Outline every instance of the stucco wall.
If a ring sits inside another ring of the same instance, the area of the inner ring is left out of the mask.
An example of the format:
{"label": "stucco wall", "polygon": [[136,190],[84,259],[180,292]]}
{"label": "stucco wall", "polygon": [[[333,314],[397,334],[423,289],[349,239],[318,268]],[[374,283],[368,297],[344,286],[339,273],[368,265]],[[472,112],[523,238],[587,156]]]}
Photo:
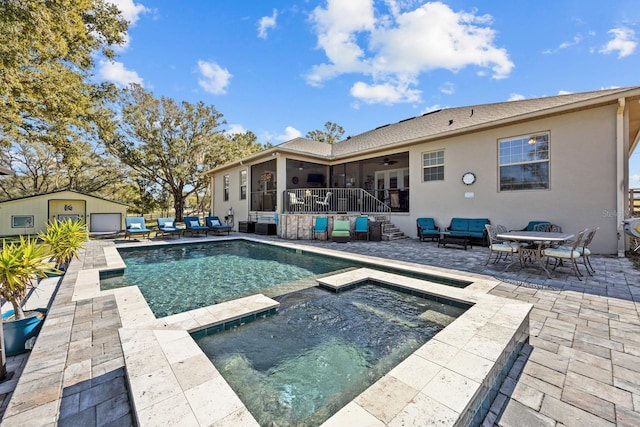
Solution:
{"label": "stucco wall", "polygon": [[[405,231],[415,236],[415,218],[420,217],[434,217],[439,226],[447,226],[452,217],[486,217],[494,224],[504,224],[510,229],[521,229],[531,220],[546,220],[559,225],[567,232],[575,233],[587,227],[601,227],[591,244],[596,253],[614,254],[617,250],[615,147],[615,106],[587,110],[576,113],[496,129],[412,147],[410,151],[411,187],[410,216],[394,216],[393,221]],[[550,131],[549,190],[536,190],[499,192],[498,140],[507,137],[536,133]],[[422,182],[422,152],[445,149],[445,181]],[[469,186],[462,184],[461,177],[467,170],[477,175],[477,182]],[[473,192],[473,198],[466,198],[465,193]]]}

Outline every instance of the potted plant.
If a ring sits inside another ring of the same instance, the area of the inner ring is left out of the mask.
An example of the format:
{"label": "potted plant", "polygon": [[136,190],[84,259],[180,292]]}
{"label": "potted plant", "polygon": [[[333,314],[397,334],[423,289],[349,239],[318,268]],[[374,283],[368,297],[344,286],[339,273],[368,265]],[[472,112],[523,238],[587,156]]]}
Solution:
{"label": "potted plant", "polygon": [[56,219],[48,224],[46,232],[39,234],[39,238],[49,249],[58,270],[64,271],[73,257],[78,257],[78,252],[82,247],[88,238],[88,234],[85,225],[77,221],[68,220],[60,221]]}
{"label": "potted plant", "polygon": [[28,290],[38,278],[47,277],[49,272],[55,272],[55,268],[49,260],[51,255],[46,246],[38,244],[36,239],[21,237],[19,242],[11,242],[3,241],[2,248],[0,252],[0,295],[12,304],[14,311],[3,315],[3,323],[0,329],[0,342],[2,346],[0,379],[5,377],[6,369],[6,363],[5,356],[17,354],[26,351],[25,342],[39,332],[44,316],[37,313],[42,311],[46,313],[46,309],[40,309],[35,313],[25,314],[22,305]]}

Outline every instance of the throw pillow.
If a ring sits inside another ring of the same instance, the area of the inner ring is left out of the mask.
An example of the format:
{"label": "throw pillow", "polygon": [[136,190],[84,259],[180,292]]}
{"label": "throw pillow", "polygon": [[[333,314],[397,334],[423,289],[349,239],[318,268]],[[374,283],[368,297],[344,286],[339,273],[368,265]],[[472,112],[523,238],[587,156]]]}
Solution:
{"label": "throw pillow", "polygon": [[211,226],[219,226],[221,225],[219,220],[217,219],[211,219]]}
{"label": "throw pillow", "polygon": [[190,226],[193,227],[199,227],[199,221],[197,221],[193,220],[195,221],[190,221]]}
{"label": "throw pillow", "polygon": [[133,223],[130,225],[130,229],[142,229],[141,224],[139,223]]}
{"label": "throw pillow", "polygon": [[174,223],[172,221],[170,222],[165,222],[164,225],[165,228],[172,228],[174,227]]}

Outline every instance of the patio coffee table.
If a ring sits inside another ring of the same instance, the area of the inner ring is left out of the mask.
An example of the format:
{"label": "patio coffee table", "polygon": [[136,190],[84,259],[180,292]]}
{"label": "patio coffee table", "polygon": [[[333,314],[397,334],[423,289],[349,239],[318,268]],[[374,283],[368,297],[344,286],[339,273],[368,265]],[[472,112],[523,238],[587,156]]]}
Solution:
{"label": "patio coffee table", "polygon": [[439,248],[441,244],[446,247],[446,244],[453,244],[463,246],[466,251],[467,246],[471,247],[471,236],[468,234],[452,233],[444,231],[441,231],[439,236],[438,245]]}

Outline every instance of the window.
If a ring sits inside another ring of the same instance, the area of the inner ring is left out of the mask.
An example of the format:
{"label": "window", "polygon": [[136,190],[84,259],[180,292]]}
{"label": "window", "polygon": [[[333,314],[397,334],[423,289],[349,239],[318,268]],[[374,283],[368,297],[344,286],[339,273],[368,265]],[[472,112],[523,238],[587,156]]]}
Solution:
{"label": "window", "polygon": [[423,182],[432,181],[444,180],[444,150],[440,150],[442,151],[438,151],[423,153]]}
{"label": "window", "polygon": [[225,201],[229,201],[230,189],[230,179],[229,175],[225,175],[224,177],[223,175],[223,183],[224,191],[223,200]]}
{"label": "window", "polygon": [[499,140],[499,161],[500,191],[510,191],[544,189],[549,189],[549,133],[542,133]]}
{"label": "window", "polygon": [[12,228],[30,228],[34,226],[34,216],[32,215],[14,215],[11,217],[12,221]]}
{"label": "window", "polygon": [[242,200],[246,200],[247,196],[247,172],[248,171],[244,170],[240,172],[240,199]]}

